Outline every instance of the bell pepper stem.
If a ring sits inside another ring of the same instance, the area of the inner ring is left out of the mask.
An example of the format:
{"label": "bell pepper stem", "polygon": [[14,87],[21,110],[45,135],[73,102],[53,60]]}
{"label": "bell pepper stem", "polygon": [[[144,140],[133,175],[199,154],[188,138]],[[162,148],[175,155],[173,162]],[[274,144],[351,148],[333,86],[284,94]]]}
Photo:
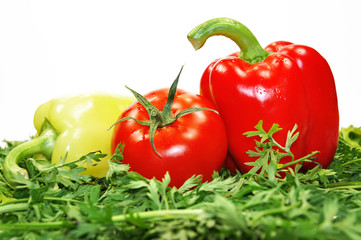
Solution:
{"label": "bell pepper stem", "polygon": [[29,156],[36,154],[43,154],[47,159],[51,159],[52,154],[55,142],[58,136],[58,133],[47,119],[45,119],[40,132],[40,135],[29,141],[21,144],[11,150],[4,160],[3,165],[3,170],[4,176],[8,184],[12,186],[17,185],[24,183],[24,179],[30,178],[26,169],[22,168],[18,165],[20,161]]}
{"label": "bell pepper stem", "polygon": [[238,45],[240,49],[240,53],[239,58],[252,64],[258,62],[262,62],[270,53],[261,47],[258,41],[251,31],[245,26],[239,22],[229,18],[216,18],[205,22],[199,25],[192,30],[188,35],[188,39],[196,50],[200,49],[205,43],[208,38],[212,36],[219,35],[227,37],[234,41]]}

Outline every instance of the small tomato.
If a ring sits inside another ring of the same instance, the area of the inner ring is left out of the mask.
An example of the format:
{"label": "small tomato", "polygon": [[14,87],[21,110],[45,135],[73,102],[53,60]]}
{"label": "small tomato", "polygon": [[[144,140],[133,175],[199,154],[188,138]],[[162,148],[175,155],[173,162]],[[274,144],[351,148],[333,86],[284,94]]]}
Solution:
{"label": "small tomato", "polygon": [[181,90],[176,90],[179,75],[170,89],[160,89],[143,96],[131,90],[138,100],[128,107],[119,118],[114,127],[112,141],[112,148],[113,154],[119,143],[124,143],[123,164],[129,164],[131,170],[136,172],[149,179],[154,177],[160,181],[167,171],[171,178],[170,186],[180,187],[186,180],[194,175],[202,175],[202,181],[211,180],[213,172],[221,169],[227,154],[227,139],[225,127],[219,114],[214,110],[215,106],[203,96],[197,95]]}

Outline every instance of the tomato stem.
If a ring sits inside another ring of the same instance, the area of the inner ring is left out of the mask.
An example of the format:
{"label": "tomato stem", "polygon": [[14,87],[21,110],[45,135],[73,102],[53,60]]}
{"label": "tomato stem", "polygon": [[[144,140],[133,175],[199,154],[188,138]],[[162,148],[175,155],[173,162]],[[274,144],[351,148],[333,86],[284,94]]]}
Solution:
{"label": "tomato stem", "polygon": [[176,78],[173,82],[169,90],[167,99],[166,103],[161,111],[153,105],[143,96],[137,92],[128,87],[125,87],[130,90],[141,105],[147,110],[150,120],[141,121],[136,119],[132,117],[125,117],[119,120],[112,125],[109,129],[115,125],[126,120],[133,120],[140,124],[144,126],[148,126],[149,128],[150,142],[153,149],[160,158],[161,154],[156,150],[154,143],[154,136],[157,129],[170,125],[176,121],[181,117],[195,112],[207,110],[212,111],[219,113],[213,109],[205,108],[198,108],[196,107],[185,109],[177,114],[176,116],[172,116],[171,111],[172,106],[174,101],[180,76],[183,69],[183,65]]}

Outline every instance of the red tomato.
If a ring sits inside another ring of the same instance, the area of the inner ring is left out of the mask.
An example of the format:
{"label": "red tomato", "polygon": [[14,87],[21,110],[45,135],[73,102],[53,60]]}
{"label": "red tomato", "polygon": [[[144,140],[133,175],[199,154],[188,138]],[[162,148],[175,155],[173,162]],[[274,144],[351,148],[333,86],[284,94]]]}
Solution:
{"label": "red tomato", "polygon": [[[142,125],[131,119],[119,123],[114,126],[112,141],[112,151],[114,154],[115,149],[119,143],[124,143],[123,164],[129,164],[131,170],[136,172],[149,179],[154,178],[161,180],[168,170],[171,178],[170,186],[180,187],[187,179],[194,175],[202,175],[202,180],[205,181],[211,180],[213,172],[221,169],[227,154],[227,139],[225,127],[219,114],[215,112],[207,110],[197,111],[181,117],[171,124],[157,129],[154,136],[154,144],[161,157],[153,149],[150,142],[149,127]],[[177,90],[171,110],[173,116],[185,109],[193,107],[198,107],[215,109],[214,105],[203,96],[188,93],[182,90]],[[119,119],[126,117],[132,117],[138,120],[149,120],[149,115],[145,108],[137,101],[136,101],[125,110]],[[162,110],[167,100],[169,89],[161,89],[150,93],[144,96],[147,100],[160,110]]]}

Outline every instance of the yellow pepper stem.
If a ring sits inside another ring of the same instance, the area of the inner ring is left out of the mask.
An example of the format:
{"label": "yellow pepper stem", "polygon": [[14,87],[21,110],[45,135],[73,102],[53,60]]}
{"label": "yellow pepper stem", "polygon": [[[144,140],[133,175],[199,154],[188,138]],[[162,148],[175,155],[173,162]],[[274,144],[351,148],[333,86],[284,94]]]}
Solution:
{"label": "yellow pepper stem", "polygon": [[18,185],[23,183],[29,178],[27,170],[18,166],[19,162],[29,156],[36,154],[43,154],[47,159],[51,159],[52,154],[55,142],[58,136],[58,133],[46,118],[41,129],[40,135],[29,141],[21,144],[11,150],[4,160],[3,165],[3,170],[4,176],[6,180],[9,185]]}

